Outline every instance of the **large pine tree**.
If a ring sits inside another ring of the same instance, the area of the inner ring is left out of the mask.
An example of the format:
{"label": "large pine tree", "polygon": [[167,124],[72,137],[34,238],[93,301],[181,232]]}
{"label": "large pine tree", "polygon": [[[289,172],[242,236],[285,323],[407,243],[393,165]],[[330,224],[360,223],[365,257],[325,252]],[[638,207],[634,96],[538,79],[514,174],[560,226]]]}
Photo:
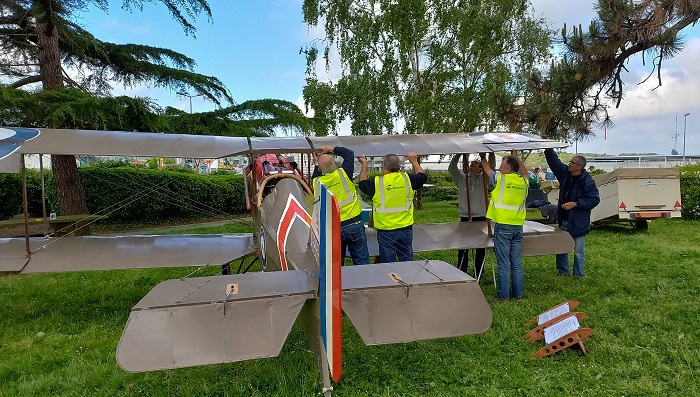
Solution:
{"label": "large pine tree", "polygon": [[[24,87],[34,83],[40,83],[43,90],[61,90],[66,84],[95,93],[107,93],[110,81],[131,85],[144,83],[175,89],[191,89],[218,104],[223,100],[232,101],[228,91],[217,78],[197,74],[192,71],[195,62],[184,55],[167,49],[131,44],[120,45],[101,41],[80,27],[75,21],[77,12],[84,11],[91,5],[107,11],[109,7],[108,0],[0,0],[0,72],[4,81],[13,87]],[[87,213],[84,195],[78,176],[76,162],[74,156],[51,156],[55,181],[59,194],[60,212],[65,215]],[[206,0],[123,0],[122,5],[126,8],[142,8],[144,2],[160,2],[182,26],[186,34],[195,34],[193,20],[203,13],[211,19],[211,11]],[[78,68],[84,77],[77,81],[69,76],[67,68]],[[60,128],[64,125],[36,125],[40,127]]]}
{"label": "large pine tree", "polygon": [[529,76],[527,89],[524,97],[506,94],[502,91],[498,94],[503,120],[513,125],[529,127],[550,138],[577,140],[591,133],[591,126],[600,123],[606,124],[610,122],[607,111],[607,106],[619,106],[624,95],[624,80],[630,58],[641,54],[645,64],[651,69],[648,78],[655,78],[661,86],[661,69],[664,62],[683,50],[682,30],[696,23],[700,17],[700,0],[669,0],[659,1],[599,0],[597,6],[597,16],[590,24],[587,31],[580,26],[569,29],[564,26],[560,35],[564,50],[561,59],[552,63],[549,69],[544,71],[534,70]]}

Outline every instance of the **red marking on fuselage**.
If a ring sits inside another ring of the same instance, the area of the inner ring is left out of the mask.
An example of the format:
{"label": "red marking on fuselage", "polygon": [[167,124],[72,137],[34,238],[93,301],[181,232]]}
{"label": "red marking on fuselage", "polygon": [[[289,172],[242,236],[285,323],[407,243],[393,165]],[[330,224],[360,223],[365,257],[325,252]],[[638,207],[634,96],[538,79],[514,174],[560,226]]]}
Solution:
{"label": "red marking on fuselage", "polygon": [[311,218],[294,196],[290,195],[288,199],[283,213],[280,222],[277,233],[277,243],[280,260],[280,264],[283,270],[288,270],[286,255],[286,241],[292,225],[295,219],[301,219],[310,229]]}

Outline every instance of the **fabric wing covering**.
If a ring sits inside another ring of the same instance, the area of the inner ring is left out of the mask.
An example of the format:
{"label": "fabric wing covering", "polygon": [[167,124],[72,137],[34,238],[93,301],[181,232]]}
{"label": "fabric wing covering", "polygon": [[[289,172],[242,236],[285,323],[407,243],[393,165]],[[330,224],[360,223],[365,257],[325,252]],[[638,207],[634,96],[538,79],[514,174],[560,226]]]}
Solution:
{"label": "fabric wing covering", "polygon": [[152,235],[61,237],[48,239],[44,238],[30,238],[30,245],[32,252],[31,258],[25,258],[25,238],[10,238],[0,239],[0,272],[14,272],[29,273],[142,268],[193,266],[207,264],[223,264],[257,252],[252,234],[230,234],[228,235]]}
{"label": "fabric wing covering", "polygon": [[565,143],[544,139],[531,134],[502,132],[423,134],[368,135],[358,136],[294,137],[236,137],[136,132],[55,129],[33,129],[13,127],[0,127],[0,172],[18,172],[21,154],[38,154],[116,156],[187,158],[207,158],[212,159],[238,155],[270,153],[307,153],[323,145],[344,146],[353,150],[357,155],[382,156],[389,153],[402,154],[415,151],[418,155],[428,155],[485,152],[516,149],[540,149],[569,146]]}
{"label": "fabric wing covering", "polygon": [[[318,279],[303,271],[290,270],[281,272],[263,272],[165,281],[159,284],[133,308],[117,350],[117,360],[125,370],[136,372],[232,362],[278,355],[290,330],[306,301],[317,297]],[[484,333],[491,325],[492,313],[475,279],[442,261],[421,261],[344,267],[342,271],[343,285],[343,309],[367,345],[386,344]],[[232,283],[236,284],[236,294],[227,294]]]}

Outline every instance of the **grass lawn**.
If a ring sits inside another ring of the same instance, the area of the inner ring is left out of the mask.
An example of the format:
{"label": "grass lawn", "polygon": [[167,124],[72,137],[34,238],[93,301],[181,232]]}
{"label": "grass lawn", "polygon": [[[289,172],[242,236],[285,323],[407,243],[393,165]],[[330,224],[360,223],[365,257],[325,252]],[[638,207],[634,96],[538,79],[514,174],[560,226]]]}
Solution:
{"label": "grass lawn", "polygon": [[[651,222],[647,233],[638,233],[622,228],[597,229],[588,236],[585,280],[555,276],[554,257],[525,258],[525,300],[496,303],[490,266],[496,262],[492,250],[487,253],[487,273],[480,284],[494,312],[493,326],[483,335],[382,346],[365,346],[346,318],[343,331],[343,378],[335,387],[334,396],[559,396],[563,395],[594,396],[700,395],[700,307],[696,299],[700,291],[700,222],[661,220]],[[300,328],[295,325],[279,357],[222,365],[136,374],[124,372],[115,361],[115,349],[132,306],[161,280],[187,275],[193,268],[66,273],[24,276],[0,275],[0,396],[319,396],[320,388],[315,362]],[[589,354],[583,357],[578,350],[567,350],[541,360],[530,358],[545,342],[529,343],[520,337],[531,328],[525,322],[555,304],[571,299],[580,300],[579,310],[589,314],[581,326],[593,328],[593,336],[585,341]],[[426,203],[426,210],[416,212],[417,223],[457,220],[457,208],[449,203]],[[445,251],[424,256],[456,263],[456,251]],[[237,232],[243,230],[239,224],[212,229],[207,232]],[[220,269],[213,267],[196,275],[216,274]]]}

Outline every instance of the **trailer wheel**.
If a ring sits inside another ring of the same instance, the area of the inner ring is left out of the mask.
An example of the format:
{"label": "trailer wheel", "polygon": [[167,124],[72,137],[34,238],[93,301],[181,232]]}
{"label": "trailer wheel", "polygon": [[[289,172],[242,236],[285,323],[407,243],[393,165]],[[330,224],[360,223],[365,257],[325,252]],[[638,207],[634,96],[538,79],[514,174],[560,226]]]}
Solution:
{"label": "trailer wheel", "polygon": [[640,220],[635,220],[635,222],[634,226],[637,231],[647,231],[648,229],[648,221],[645,219],[638,219]]}

